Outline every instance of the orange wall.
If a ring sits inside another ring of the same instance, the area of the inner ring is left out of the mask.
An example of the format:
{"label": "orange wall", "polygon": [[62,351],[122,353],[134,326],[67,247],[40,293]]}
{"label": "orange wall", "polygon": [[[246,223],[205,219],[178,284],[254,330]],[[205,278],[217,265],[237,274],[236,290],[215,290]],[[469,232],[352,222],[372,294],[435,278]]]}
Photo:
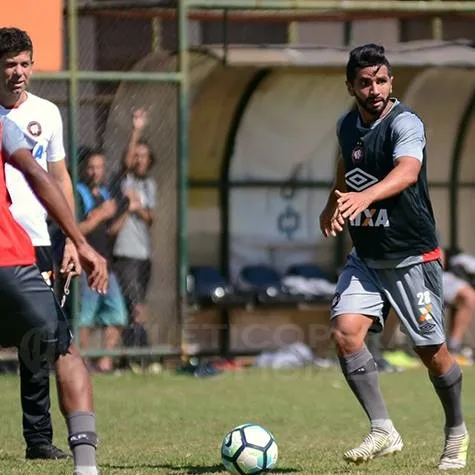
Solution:
{"label": "orange wall", "polygon": [[62,11],[62,0],[1,0],[1,18],[0,23],[2,27],[17,27],[27,31],[32,38],[34,49],[35,71],[57,71],[61,69],[62,65],[63,32]]}

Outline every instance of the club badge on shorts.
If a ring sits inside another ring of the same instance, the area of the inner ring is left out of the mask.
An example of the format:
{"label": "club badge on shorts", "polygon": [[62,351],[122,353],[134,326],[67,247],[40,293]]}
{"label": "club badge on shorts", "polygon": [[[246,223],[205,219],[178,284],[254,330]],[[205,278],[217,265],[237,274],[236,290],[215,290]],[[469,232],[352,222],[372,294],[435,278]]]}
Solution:
{"label": "club badge on shorts", "polygon": [[359,164],[363,161],[364,157],[364,145],[360,140],[353,149],[351,155],[352,162],[355,164]]}

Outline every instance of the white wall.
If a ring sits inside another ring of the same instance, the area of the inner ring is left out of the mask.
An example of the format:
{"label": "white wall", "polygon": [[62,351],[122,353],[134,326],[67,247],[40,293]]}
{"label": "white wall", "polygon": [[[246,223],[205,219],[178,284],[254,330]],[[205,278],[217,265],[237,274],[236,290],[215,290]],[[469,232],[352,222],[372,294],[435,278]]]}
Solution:
{"label": "white wall", "polygon": [[[346,92],[343,74],[323,74],[317,70],[304,72],[282,70],[271,74],[256,91],[244,115],[237,135],[235,148],[231,163],[230,178],[234,180],[288,180],[293,176],[299,180],[333,181],[337,147],[335,125],[338,118],[352,103]],[[231,268],[234,276],[243,265],[260,262],[270,264],[284,271],[290,264],[301,261],[316,261],[331,269],[333,256],[331,250],[333,243],[322,238],[318,225],[318,217],[327,199],[328,190],[292,190],[286,189],[234,189],[231,193]]]}

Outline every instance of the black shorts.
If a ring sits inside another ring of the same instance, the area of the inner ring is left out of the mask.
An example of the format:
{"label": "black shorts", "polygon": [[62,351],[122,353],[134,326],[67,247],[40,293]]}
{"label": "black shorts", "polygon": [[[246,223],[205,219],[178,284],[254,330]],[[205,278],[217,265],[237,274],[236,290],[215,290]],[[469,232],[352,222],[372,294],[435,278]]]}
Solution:
{"label": "black shorts", "polygon": [[149,283],[151,275],[151,261],[121,257],[115,257],[113,263],[113,268],[118,278],[129,312],[135,305],[145,303]]}
{"label": "black shorts", "polygon": [[53,360],[66,353],[72,341],[72,336],[68,322],[61,309],[52,290],[45,281],[36,265],[24,266],[0,267],[0,307],[2,311],[0,318],[0,345],[4,347],[18,347],[24,362],[34,364],[46,359]]}

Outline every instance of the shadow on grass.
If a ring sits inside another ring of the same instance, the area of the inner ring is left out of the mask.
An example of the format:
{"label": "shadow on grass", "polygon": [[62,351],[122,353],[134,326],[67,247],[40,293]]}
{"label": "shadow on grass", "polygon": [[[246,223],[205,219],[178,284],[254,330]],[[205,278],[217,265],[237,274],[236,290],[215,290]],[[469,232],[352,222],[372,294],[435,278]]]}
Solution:
{"label": "shadow on grass", "polygon": [[[103,468],[113,469],[117,470],[124,469],[122,470],[128,469],[139,468],[144,469],[148,468],[153,469],[165,469],[170,471],[170,473],[179,472],[189,475],[211,473],[220,473],[225,472],[223,465],[199,466],[201,465],[183,465],[161,464],[139,464],[127,465],[123,464],[119,465],[113,464],[102,464]],[[270,472],[274,475],[293,473],[299,473],[298,470],[291,468],[279,468]]]}

